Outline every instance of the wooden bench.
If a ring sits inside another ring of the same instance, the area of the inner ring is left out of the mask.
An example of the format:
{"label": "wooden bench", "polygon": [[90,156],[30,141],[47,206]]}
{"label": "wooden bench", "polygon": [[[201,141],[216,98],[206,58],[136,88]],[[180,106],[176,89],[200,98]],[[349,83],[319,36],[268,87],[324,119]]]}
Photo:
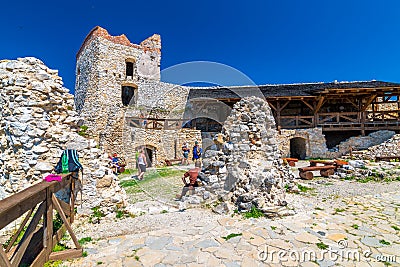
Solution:
{"label": "wooden bench", "polygon": [[171,166],[174,164],[172,163],[180,162],[183,160],[181,159],[166,159],[165,162],[167,166]]}
{"label": "wooden bench", "polygon": [[376,162],[383,161],[397,160],[400,161],[400,155],[396,156],[376,156],[375,159]]}
{"label": "wooden bench", "polygon": [[334,161],[330,161],[318,160],[310,160],[309,163],[310,161],[310,166],[318,166],[318,164],[323,164],[324,166],[329,165],[334,165],[335,163]]}
{"label": "wooden bench", "polygon": [[336,166],[332,165],[327,165],[325,166],[314,166],[298,168],[299,172],[299,176],[304,179],[310,180],[313,179],[313,175],[312,171],[320,171],[320,175],[324,177],[328,177],[329,175],[333,175],[335,170]]}
{"label": "wooden bench", "polygon": [[287,162],[289,166],[293,167],[297,164],[295,163],[299,161],[298,160],[297,158],[283,158],[282,157],[283,161],[286,161]]}

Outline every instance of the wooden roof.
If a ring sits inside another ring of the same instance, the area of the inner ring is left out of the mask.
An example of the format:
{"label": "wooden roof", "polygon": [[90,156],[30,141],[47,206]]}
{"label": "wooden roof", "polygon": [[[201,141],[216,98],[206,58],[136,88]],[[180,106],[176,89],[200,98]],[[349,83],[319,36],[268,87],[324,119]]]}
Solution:
{"label": "wooden roof", "polygon": [[289,84],[250,86],[240,86],[218,87],[205,87],[191,88],[189,94],[189,99],[203,98],[222,99],[237,99],[248,96],[259,95],[262,93],[265,98],[290,97],[316,97],[322,94],[333,93],[331,94],[350,92],[373,92],[378,89],[381,91],[389,91],[394,88],[400,89],[400,84],[396,83],[379,81],[358,81],[356,82],[341,82],[319,83]]}

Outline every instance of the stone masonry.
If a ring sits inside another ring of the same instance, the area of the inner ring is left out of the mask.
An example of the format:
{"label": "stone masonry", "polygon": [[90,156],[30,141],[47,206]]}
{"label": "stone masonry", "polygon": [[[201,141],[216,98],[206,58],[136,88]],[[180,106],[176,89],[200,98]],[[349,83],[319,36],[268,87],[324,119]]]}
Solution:
{"label": "stone masonry", "polygon": [[[125,35],[117,36],[111,36],[104,28],[96,27],[89,33],[77,55],[75,95],[75,104],[77,112],[84,118],[84,123],[88,128],[88,134],[96,140],[110,153],[116,152],[125,157],[129,162],[138,146],[155,149],[157,157],[156,162],[162,162],[167,158],[174,158],[175,149],[169,150],[177,136],[183,136],[177,142],[181,144],[186,141],[191,142],[195,139],[188,136],[181,131],[147,130],[128,126],[127,120],[132,117],[172,118],[181,119],[184,113],[189,88],[177,85],[160,82],[161,39],[159,35],[154,35],[143,41],[140,45],[132,44]],[[126,85],[134,90],[134,95],[128,105],[123,105],[122,98],[122,89]],[[127,63],[134,65],[131,73],[127,72]],[[169,148],[158,150],[161,140],[167,142],[160,146]],[[197,141],[201,140],[199,133],[193,133]],[[165,139],[166,135],[173,139]],[[139,137],[137,141],[133,137]]]}
{"label": "stone masonry", "polygon": [[114,210],[116,206],[125,206],[125,191],[119,187],[117,179],[107,167],[109,161],[95,140],[79,135],[77,124],[81,119],[73,109],[73,97],[63,85],[62,79],[58,75],[58,71],[50,69],[38,59],[30,57],[14,60],[1,60],[0,65],[0,123],[0,199],[4,198],[42,180],[47,174],[53,172],[63,150],[68,148],[77,150],[84,168],[83,179],[83,199],[85,208],[97,206],[103,207],[106,213]]}

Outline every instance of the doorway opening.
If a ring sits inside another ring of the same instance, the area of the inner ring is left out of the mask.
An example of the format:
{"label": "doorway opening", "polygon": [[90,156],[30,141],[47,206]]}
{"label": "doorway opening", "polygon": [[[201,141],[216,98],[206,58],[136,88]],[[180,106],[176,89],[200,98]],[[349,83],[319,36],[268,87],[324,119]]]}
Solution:
{"label": "doorway opening", "polygon": [[290,139],[290,156],[291,158],[295,158],[303,160],[306,158],[306,140],[303,138],[298,137]]}

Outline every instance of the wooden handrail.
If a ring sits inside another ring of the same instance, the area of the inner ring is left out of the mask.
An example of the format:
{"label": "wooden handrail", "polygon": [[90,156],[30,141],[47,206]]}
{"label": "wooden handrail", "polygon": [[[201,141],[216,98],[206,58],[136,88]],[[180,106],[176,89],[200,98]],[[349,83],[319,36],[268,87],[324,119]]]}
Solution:
{"label": "wooden handrail", "polygon": [[[3,245],[0,244],[0,266],[18,266],[22,265],[41,266],[51,258],[66,259],[73,257],[78,257],[82,255],[82,249],[70,225],[74,219],[75,187],[74,188],[75,180],[70,173],[60,175],[63,181],[41,182],[23,190],[7,198],[0,201],[0,230],[15,220],[27,213],[18,230],[10,239],[10,244],[3,251]],[[52,250],[67,229],[77,248],[54,254]],[[54,194],[62,189],[70,189],[70,195],[69,204],[57,199]],[[54,208],[58,212],[63,222],[61,228],[56,231],[53,228],[53,218]],[[21,240],[13,247],[14,243],[24,227],[31,219]],[[43,218],[43,223],[39,225],[39,221]],[[31,214],[33,216],[30,220]]]}

